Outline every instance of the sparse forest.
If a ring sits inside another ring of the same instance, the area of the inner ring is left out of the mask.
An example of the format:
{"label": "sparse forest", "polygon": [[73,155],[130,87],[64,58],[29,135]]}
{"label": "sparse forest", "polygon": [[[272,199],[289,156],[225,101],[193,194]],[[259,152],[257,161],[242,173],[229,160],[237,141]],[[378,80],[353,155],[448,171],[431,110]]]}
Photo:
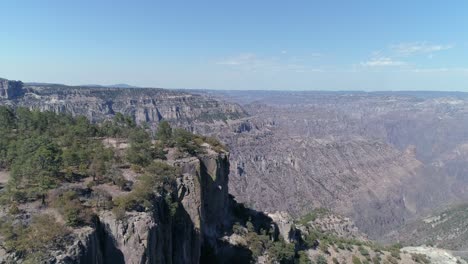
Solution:
{"label": "sparse forest", "polygon": [[[0,107],[0,169],[9,173],[10,177],[0,194],[0,202],[9,209],[7,216],[1,219],[0,234],[6,239],[6,250],[16,252],[32,263],[41,262],[46,250],[64,246],[61,243],[71,236],[70,228],[83,226],[93,226],[95,214],[100,210],[112,210],[118,219],[124,219],[127,211],[137,211],[142,212],[150,210],[156,197],[163,197],[171,213],[177,209],[179,203],[174,199],[175,180],[178,175],[177,169],[165,163],[167,153],[167,149],[174,149],[179,157],[206,153],[202,145],[208,142],[213,143],[213,149],[220,151],[224,148],[217,140],[196,135],[181,129],[172,129],[168,122],[162,121],[154,139],[148,130],[136,124],[131,117],[118,114],[112,119],[99,124],[93,124],[84,117],[73,117],[67,114],[33,111],[23,108]],[[63,222],[46,213],[39,214],[30,221],[17,221],[16,217],[21,215],[28,206],[36,202],[44,212],[49,208],[59,213]],[[30,234],[35,230],[42,233],[49,229],[48,244],[40,245],[35,244],[38,240],[31,240]],[[114,186],[123,193],[114,198],[104,190],[97,188],[101,185]],[[106,143],[111,139],[120,140],[129,145],[123,150]],[[127,168],[138,176],[137,182],[127,180],[122,173]]]}

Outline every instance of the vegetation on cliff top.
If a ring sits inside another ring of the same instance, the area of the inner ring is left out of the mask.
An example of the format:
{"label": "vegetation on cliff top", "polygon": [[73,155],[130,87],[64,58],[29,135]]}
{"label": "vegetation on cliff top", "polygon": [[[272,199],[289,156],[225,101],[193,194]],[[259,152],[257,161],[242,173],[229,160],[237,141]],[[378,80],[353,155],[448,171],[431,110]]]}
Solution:
{"label": "vegetation on cliff top", "polygon": [[[0,106],[0,170],[8,171],[11,176],[0,194],[0,203],[9,207],[8,214],[0,220],[0,231],[5,249],[26,260],[36,261],[47,256],[47,251],[59,246],[72,234],[71,228],[94,224],[94,215],[100,210],[109,210],[113,208],[117,216],[121,219],[125,218],[126,211],[143,211],[151,209],[155,197],[162,197],[172,214],[179,204],[174,198],[175,180],[179,174],[176,169],[164,162],[168,149],[175,149],[179,157],[193,156],[205,153],[205,143],[210,144],[213,151],[224,151],[224,146],[215,139],[196,135],[181,129],[172,129],[166,121],[160,122],[160,128],[154,137],[146,127],[136,125],[132,118],[117,113],[113,119],[100,124],[93,124],[84,117],[48,112],[31,111],[25,108],[12,108]],[[109,139],[118,139],[129,144],[122,150],[109,143]],[[125,178],[123,172],[129,167],[133,168],[137,180]],[[37,217],[30,219],[21,217],[22,214],[37,214]],[[107,190],[113,190],[115,185],[121,194],[109,194]],[[45,214],[46,210],[56,212],[61,216]],[[35,243],[46,237],[48,241],[42,245]],[[30,236],[40,235],[44,231],[49,232],[38,239]],[[45,227],[47,221],[50,225]]]}

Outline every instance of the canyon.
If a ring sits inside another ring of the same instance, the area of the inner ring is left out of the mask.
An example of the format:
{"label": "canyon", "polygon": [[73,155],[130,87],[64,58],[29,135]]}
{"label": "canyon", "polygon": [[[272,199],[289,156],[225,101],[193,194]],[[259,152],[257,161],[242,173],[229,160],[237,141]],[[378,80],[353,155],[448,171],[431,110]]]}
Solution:
{"label": "canyon", "polygon": [[[19,83],[2,80],[0,104],[4,105],[85,116],[94,122],[112,119],[117,112],[130,116],[133,120],[154,130],[163,119],[174,125],[196,133],[217,137],[229,147],[231,166],[224,166],[222,190],[223,197],[214,199],[224,204],[229,194],[238,202],[260,212],[274,213],[278,211],[286,212],[298,218],[317,208],[327,208],[354,221],[358,229],[373,239],[385,242],[407,242],[411,245],[411,240],[399,234],[414,222],[438,208],[467,201],[467,180],[468,108],[467,93],[415,92],[291,92],[174,90],[142,88],[73,87],[61,85]],[[207,223],[200,233],[184,239],[197,252],[183,253],[185,258],[200,258],[200,242],[221,234],[208,219],[229,219],[225,216],[199,216],[190,206],[187,210],[191,223]],[[131,243],[134,235],[154,239],[155,235],[141,234],[139,224],[130,228],[119,226],[103,214],[101,227],[112,235],[123,252],[125,243]],[[135,223],[153,227],[151,232],[158,232],[160,224],[143,215],[135,215]],[[149,259],[153,254],[140,245],[141,250],[129,250],[137,254],[136,259],[144,255]],[[85,236],[83,244],[97,241],[93,232]],[[457,243],[457,250],[468,250],[468,243]],[[203,204],[198,196],[198,202],[184,198],[187,205]],[[93,258],[103,254],[102,250],[94,252]],[[224,212],[224,205],[217,204],[216,208]],[[422,237],[415,242],[422,244],[426,242]],[[128,237],[124,239],[124,230],[128,230]],[[197,192],[189,188],[189,193]]]}
{"label": "canyon", "polygon": [[317,207],[330,208],[353,219],[358,227],[373,238],[378,239],[436,208],[466,201],[466,154],[464,150],[467,139],[468,109],[465,93],[415,92],[383,92],[375,93],[353,92],[316,92],[208,91],[210,95],[241,104],[251,116],[232,122],[231,128],[216,133],[231,147],[233,166],[231,172],[231,191],[237,199],[259,210],[272,212],[280,208],[297,216]]}

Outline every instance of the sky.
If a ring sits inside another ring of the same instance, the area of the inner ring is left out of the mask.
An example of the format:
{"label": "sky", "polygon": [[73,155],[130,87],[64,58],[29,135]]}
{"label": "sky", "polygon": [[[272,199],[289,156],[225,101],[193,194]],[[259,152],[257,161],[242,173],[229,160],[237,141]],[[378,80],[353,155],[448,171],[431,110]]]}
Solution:
{"label": "sky", "polygon": [[304,0],[277,1],[249,0],[223,1],[136,0],[132,1],[86,0],[75,1],[57,0],[1,0],[0,5],[0,77],[28,82],[48,82],[74,85],[87,84],[110,84],[123,83],[146,87],[253,90],[363,90],[368,91],[391,90],[421,90],[468,91],[468,0],[443,1],[419,0],[366,1]]}

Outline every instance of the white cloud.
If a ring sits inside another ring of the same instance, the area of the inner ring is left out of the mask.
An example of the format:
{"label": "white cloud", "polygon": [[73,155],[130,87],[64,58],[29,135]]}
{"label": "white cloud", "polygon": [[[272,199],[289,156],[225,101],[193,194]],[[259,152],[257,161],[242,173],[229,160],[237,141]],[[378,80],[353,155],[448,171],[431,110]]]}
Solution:
{"label": "white cloud", "polygon": [[[256,71],[260,70],[265,71],[271,71],[275,72],[284,71],[288,71],[300,73],[307,72],[318,72],[323,71],[319,68],[312,68],[304,64],[301,64],[299,59],[295,57],[288,58],[282,57],[262,57],[257,55],[253,53],[242,53],[237,55],[224,58],[217,62],[215,64],[228,66],[237,69],[248,71]],[[287,50],[286,53],[281,52],[286,56]]]}
{"label": "white cloud", "polygon": [[[384,51],[380,51],[382,50],[372,52],[369,60],[360,63],[360,66],[371,67],[400,66],[405,66],[404,69],[409,70],[413,72],[417,72],[434,71],[440,72],[444,71],[444,68],[432,69],[425,70],[424,68],[420,69],[411,69],[415,67],[415,63],[410,61],[410,56],[417,55],[424,55],[427,59],[431,60],[435,58],[435,53],[453,48],[453,45],[430,44],[426,42],[409,42],[407,43],[402,43],[394,45],[390,45],[389,48]],[[406,58],[403,61],[402,58]],[[401,71],[402,67],[399,67]]]}
{"label": "white cloud", "polygon": [[443,45],[437,44],[429,44],[425,42],[413,42],[411,43],[402,43],[394,45],[391,45],[390,48],[395,52],[400,55],[406,56],[418,54],[424,54],[437,52],[447,50],[452,48],[455,46],[448,44]]}
{"label": "white cloud", "polygon": [[401,66],[406,64],[405,62],[401,61],[396,61],[389,57],[376,57],[369,60],[370,61],[362,62],[361,65],[364,66],[373,67],[392,66]]}

